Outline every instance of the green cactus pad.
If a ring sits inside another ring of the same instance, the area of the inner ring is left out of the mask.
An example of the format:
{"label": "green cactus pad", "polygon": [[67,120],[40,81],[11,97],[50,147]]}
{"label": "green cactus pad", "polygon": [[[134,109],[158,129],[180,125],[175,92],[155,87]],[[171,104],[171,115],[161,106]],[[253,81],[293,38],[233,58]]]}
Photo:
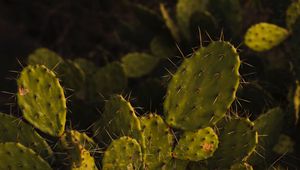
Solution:
{"label": "green cactus pad", "polygon": [[115,93],[120,93],[126,88],[127,84],[127,77],[126,77],[124,69],[120,63],[116,62],[113,62],[101,68],[98,68],[96,72],[93,75],[90,83],[90,87],[88,89],[88,93],[91,99],[93,99],[100,95],[107,97],[112,94]]}
{"label": "green cactus pad", "polygon": [[218,142],[218,137],[212,128],[208,127],[207,128],[196,130],[198,131],[193,132],[189,132],[187,131],[181,136],[179,141],[174,150],[173,155],[174,157],[179,159],[186,160],[197,161],[204,160],[212,156],[217,148],[218,148],[219,140]]}
{"label": "green cactus pad", "polygon": [[136,115],[134,110],[130,103],[125,100],[121,95],[113,95],[105,104],[105,110],[101,116],[100,120],[98,120],[95,124],[93,128],[94,129],[94,133],[99,141],[104,143],[107,144],[111,142],[111,138],[114,139],[118,138],[122,136],[129,136],[134,138],[138,140],[142,140],[141,131],[141,125],[139,119]]}
{"label": "green cactus pad", "polygon": [[59,136],[63,133],[65,125],[66,119],[66,100],[64,95],[64,91],[55,75],[52,71],[41,65],[37,65],[33,66],[30,65],[23,69],[18,80],[18,94],[17,94],[19,106],[23,113],[24,118],[33,125],[37,128],[43,132],[53,136]]}
{"label": "green cactus pad", "polygon": [[174,159],[169,160],[169,162],[162,167],[162,170],[186,170],[188,165],[189,161],[177,159],[176,158],[172,158]]}
{"label": "green cactus pad", "polygon": [[61,56],[60,56],[56,53],[46,48],[39,48],[34,51],[34,52],[29,55],[27,60],[29,65],[45,65],[47,68],[52,69],[56,68],[56,67],[62,63],[63,63],[63,60]]}
{"label": "green cactus pad", "polygon": [[190,22],[192,15],[198,12],[202,13],[200,12],[206,11],[206,9],[208,6],[208,0],[179,0],[177,3],[176,8],[176,12],[177,22],[181,31],[187,40],[190,40],[191,38],[189,30],[190,30],[189,25],[190,27]]}
{"label": "green cactus pad", "polygon": [[78,144],[82,146],[88,151],[91,153],[95,152],[98,148],[99,149],[97,145],[92,138],[91,138],[84,133],[83,132],[81,133],[75,130],[69,130],[71,131],[66,131],[62,137],[60,139],[61,144],[64,149],[67,149],[72,147],[72,145]]}
{"label": "green cactus pad", "polygon": [[150,73],[157,65],[159,60],[158,58],[146,53],[141,53],[133,52],[135,53],[130,53],[126,55],[122,58],[122,62],[126,75],[129,77],[135,78],[143,76]]}
{"label": "green cactus pad", "polygon": [[196,51],[192,57],[185,59],[174,75],[168,87],[167,94],[164,104],[164,109],[166,117],[166,121],[170,126],[186,130],[194,130],[214,124],[222,118],[224,117],[227,110],[234,100],[237,88],[239,84],[239,74],[238,70],[240,65],[240,60],[235,48],[229,42],[212,42],[208,47],[202,48]]}
{"label": "green cactus pad", "polygon": [[173,43],[173,41],[163,37],[164,36],[156,36],[151,40],[150,47],[152,54],[156,57],[164,59],[169,58],[175,57],[177,53],[175,52],[179,51],[176,49],[175,43]]}
{"label": "green cactus pad", "polygon": [[102,163],[103,167],[103,170],[123,170],[121,169],[135,170],[142,169],[143,166],[142,161],[142,153],[141,148],[139,144],[136,140],[126,136],[125,136],[113,141],[109,146],[105,152],[104,155]]}
{"label": "green cactus pad", "polygon": [[[168,29],[174,40],[178,42],[180,41],[180,34],[179,29],[170,15],[169,11],[167,9],[163,3],[160,3],[160,11],[165,23],[165,25]],[[164,48],[162,47],[161,47],[159,48]]]}
{"label": "green cactus pad", "polygon": [[49,145],[47,143],[34,129],[34,128],[27,124],[22,121],[22,120],[12,116],[6,114],[0,113],[0,142],[18,142],[27,147],[32,149],[37,153],[43,157],[45,159],[50,158],[53,154],[51,149]]}
{"label": "green cactus pad", "polygon": [[172,154],[173,136],[169,128],[160,116],[155,114],[150,114],[141,118],[141,123],[143,134],[145,137],[145,150],[143,153],[145,156],[145,161],[144,159],[146,169],[150,170],[154,170],[159,169],[165,164],[172,158]]}
{"label": "green cactus pad", "polygon": [[292,2],[288,8],[286,12],[286,23],[289,30],[293,30],[293,27],[300,15],[300,2],[299,0],[295,0],[297,1]]}
{"label": "green cactus pad", "polygon": [[258,145],[261,146],[256,148],[256,153],[251,155],[247,162],[251,163],[253,165],[257,165],[264,162],[269,161],[263,159],[262,156],[265,158],[269,158],[272,153],[272,149],[280,134],[281,129],[282,129],[285,122],[284,118],[285,114],[283,110],[281,108],[277,107],[276,108],[270,109],[268,112],[261,115],[254,121],[254,130],[256,130],[260,136],[258,139]]}
{"label": "green cactus pad", "polygon": [[239,163],[232,165],[230,168],[230,170],[253,170],[253,167],[247,163]]}
{"label": "green cactus pad", "polygon": [[253,152],[258,142],[258,136],[257,132],[253,129],[254,124],[247,119],[243,118],[236,118],[224,123],[224,127],[219,127],[220,133],[219,140],[220,144],[213,157],[209,161],[209,165],[211,169],[218,168],[223,169],[230,168],[231,165],[245,161]]}
{"label": "green cactus pad", "polygon": [[72,156],[72,154],[77,154],[72,157],[78,157],[77,159],[79,160],[72,162],[71,168],[69,169],[74,170],[98,170],[98,169],[95,163],[95,159],[91,156],[90,152],[83,147],[84,146],[78,145],[77,148],[74,149],[77,150],[72,152],[78,152],[76,153],[71,153],[71,158]]}
{"label": "green cactus pad", "polygon": [[269,50],[278,45],[282,42],[288,37],[289,33],[287,30],[276,25],[267,23],[260,23],[250,27],[247,31],[244,38],[245,40],[245,44],[250,48],[255,51],[259,52]]}
{"label": "green cactus pad", "polygon": [[78,64],[70,60],[67,60],[61,64],[58,69],[58,75],[62,80],[64,87],[71,89],[75,91],[81,90],[85,84],[85,75],[83,71]]}
{"label": "green cactus pad", "polygon": [[22,169],[23,170],[50,170],[52,169],[46,161],[44,160],[36,153],[31,149],[26,147],[19,143],[8,142],[6,143],[1,143],[0,146],[0,158],[1,156],[0,163],[0,169],[3,170],[18,170]]}
{"label": "green cactus pad", "polygon": [[84,73],[85,75],[89,75],[93,74],[96,70],[97,68],[95,64],[91,61],[88,60],[84,58],[75,58],[73,62],[77,64],[81,69]]}

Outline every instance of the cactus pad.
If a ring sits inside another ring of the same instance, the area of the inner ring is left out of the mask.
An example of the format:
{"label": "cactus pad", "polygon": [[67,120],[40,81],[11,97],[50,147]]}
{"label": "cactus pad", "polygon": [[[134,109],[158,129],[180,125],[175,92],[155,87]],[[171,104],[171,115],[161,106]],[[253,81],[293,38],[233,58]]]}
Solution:
{"label": "cactus pad", "polygon": [[288,153],[292,153],[294,152],[294,148],[295,142],[291,139],[292,138],[286,135],[282,134],[279,136],[278,143],[273,147],[273,151],[278,154],[283,155],[287,154]]}
{"label": "cactus pad", "polygon": [[126,55],[122,58],[122,62],[125,72],[128,77],[132,77],[134,78],[143,76],[150,73],[157,65],[159,60],[158,58],[145,53],[140,53],[134,52],[136,53],[130,53]]}
{"label": "cactus pad", "polygon": [[145,117],[141,117],[141,123],[143,134],[145,137],[145,151],[143,152],[145,155],[145,165],[146,169],[152,170],[159,169],[170,160],[172,156],[171,154],[173,142],[173,136],[170,130],[163,120],[159,115],[154,114],[150,114]]}
{"label": "cactus pad", "polygon": [[286,23],[289,30],[293,30],[293,27],[300,15],[300,2],[299,0],[295,0],[297,1],[292,2],[288,8],[286,12]]}
{"label": "cactus pad", "polygon": [[138,118],[135,114],[135,112],[133,108],[130,103],[125,100],[121,95],[113,95],[105,104],[105,110],[100,119],[95,125],[94,128],[94,133],[98,136],[96,136],[99,141],[106,143],[106,144],[111,142],[111,138],[115,139],[120,137],[123,136],[128,136],[132,137],[136,139],[141,139],[141,126],[140,122]]}
{"label": "cactus pad", "polygon": [[0,158],[1,156],[0,163],[0,169],[3,170],[20,170],[18,169],[27,170],[50,170],[52,169],[46,161],[44,160],[36,153],[33,150],[26,147],[19,143],[8,142],[6,143],[1,143],[0,146]]}
{"label": "cactus pad", "polygon": [[220,127],[220,133],[219,140],[220,144],[213,157],[209,161],[209,165],[211,169],[217,168],[224,169],[228,168],[235,163],[239,163],[246,160],[250,156],[254,150],[258,142],[258,136],[257,132],[253,128],[253,123],[247,119],[243,118],[235,118],[225,123],[224,127]]}
{"label": "cactus pad", "polygon": [[37,48],[33,53],[29,55],[27,60],[29,65],[45,65],[47,68],[52,69],[53,69],[62,63],[63,63],[63,58],[54,52],[46,48]]}
{"label": "cactus pad", "polygon": [[250,48],[255,51],[259,51],[257,52],[269,50],[278,45],[282,42],[288,37],[289,33],[287,30],[276,25],[267,23],[260,23],[250,27],[247,31],[245,35],[245,44]]}
{"label": "cactus pad", "polygon": [[116,170],[127,169],[131,170],[138,169],[142,169],[143,166],[142,161],[142,155],[141,148],[139,144],[136,140],[125,136],[113,141],[109,146],[105,152],[104,155],[102,163],[103,165],[103,170]]}
{"label": "cactus pad", "polygon": [[198,131],[192,132],[187,132],[189,131],[184,132],[175,148],[173,155],[176,158],[184,160],[198,161],[206,159],[212,156],[217,148],[218,148],[218,137],[212,128],[208,127],[207,128],[196,130]]}
{"label": "cactus pad", "polygon": [[52,156],[52,151],[50,147],[47,143],[34,129],[34,128],[27,124],[22,121],[22,120],[12,116],[6,114],[0,113],[0,142],[18,142],[27,147],[32,149],[37,153],[43,157],[45,159],[46,159]]}
{"label": "cactus pad", "polygon": [[24,118],[33,125],[37,128],[43,132],[53,136],[59,136],[63,133],[65,125],[66,119],[66,100],[64,96],[64,91],[55,75],[52,71],[41,65],[36,65],[34,66],[28,66],[23,69],[18,80],[18,94],[17,94],[19,106],[23,113]]}
{"label": "cactus pad", "polygon": [[95,95],[99,96],[99,94],[104,95],[102,96],[106,97],[114,93],[119,93],[126,88],[127,84],[127,78],[125,74],[124,69],[120,63],[116,62],[113,62],[101,68],[98,68],[97,70],[92,77],[92,82],[90,82],[89,93],[90,98],[95,98],[94,94]]}
{"label": "cactus pad", "polygon": [[162,167],[162,170],[186,170],[188,165],[189,161],[177,159],[176,158],[172,158],[174,159],[169,160],[169,162]]}
{"label": "cactus pad", "polygon": [[194,130],[214,124],[222,118],[224,117],[227,110],[234,100],[237,88],[239,84],[239,74],[238,70],[240,65],[240,60],[235,48],[229,42],[212,42],[209,46],[198,50],[194,53],[192,57],[185,59],[174,75],[168,87],[167,94],[164,104],[164,109],[166,117],[166,121],[170,126],[186,130]]}

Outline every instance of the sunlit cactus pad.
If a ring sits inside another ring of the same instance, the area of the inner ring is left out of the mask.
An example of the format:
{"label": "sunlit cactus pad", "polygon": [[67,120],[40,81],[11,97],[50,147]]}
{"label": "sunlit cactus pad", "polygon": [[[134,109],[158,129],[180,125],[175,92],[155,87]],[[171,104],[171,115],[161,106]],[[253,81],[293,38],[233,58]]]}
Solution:
{"label": "sunlit cactus pad", "polygon": [[63,133],[65,125],[66,119],[66,101],[63,89],[60,84],[54,73],[43,65],[38,65],[32,66],[30,65],[23,69],[17,81],[18,85],[18,103],[21,110],[25,119],[37,128],[43,132],[53,136],[59,136]]}
{"label": "sunlit cactus pad", "polygon": [[245,44],[250,48],[255,51],[259,51],[257,52],[269,50],[278,45],[282,42],[288,37],[289,33],[286,29],[273,24],[267,23],[259,23],[257,24],[252,26],[248,29],[244,38],[245,40]]}
{"label": "sunlit cactus pad", "polygon": [[239,56],[235,48],[230,43],[221,41],[214,41],[216,42],[211,42],[209,46],[201,48],[194,53],[190,58],[185,59],[174,75],[168,87],[166,98],[164,104],[164,110],[166,117],[166,121],[170,126],[186,130],[195,130],[202,127],[206,127],[214,124],[224,117],[227,110],[231,105],[235,98],[236,91],[238,87],[240,78],[239,71],[240,61]]}
{"label": "sunlit cactus pad", "polygon": [[178,143],[175,148],[173,155],[177,158],[179,159],[186,160],[197,161],[204,160],[212,156],[217,148],[218,148],[219,140],[218,142],[218,137],[212,128],[208,127],[207,128],[196,130],[198,131],[192,132],[186,131],[181,137]]}

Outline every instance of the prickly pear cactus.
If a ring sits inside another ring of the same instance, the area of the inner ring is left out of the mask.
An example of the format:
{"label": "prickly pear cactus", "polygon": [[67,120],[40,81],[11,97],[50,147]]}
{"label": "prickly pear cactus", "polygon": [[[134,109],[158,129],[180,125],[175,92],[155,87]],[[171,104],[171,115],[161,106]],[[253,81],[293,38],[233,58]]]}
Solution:
{"label": "prickly pear cactus", "polygon": [[34,150],[35,152],[45,159],[46,159],[51,157],[53,153],[50,147],[44,139],[35,131],[33,127],[23,122],[22,120],[12,116],[2,113],[0,113],[0,142],[18,142],[23,145]]}
{"label": "prickly pear cactus", "polygon": [[119,62],[112,62],[105,66],[97,69],[97,70],[92,76],[91,82],[89,83],[90,85],[88,89],[88,94],[92,100],[99,96],[107,97],[112,94],[116,93],[120,93],[126,88],[128,80],[125,74],[124,68],[122,66]]}
{"label": "prickly pear cactus", "polygon": [[27,60],[29,65],[44,65],[51,70],[56,68],[64,62],[61,56],[60,56],[56,53],[46,48],[39,48],[34,51],[34,52],[29,55]]}
{"label": "prickly pear cactus", "polygon": [[67,159],[70,169],[75,170],[84,170],[86,169],[97,170],[97,169],[94,158],[93,157],[93,152],[95,152],[98,148],[96,143],[84,133],[80,133],[80,132],[73,130],[69,130],[71,131],[66,131],[62,137],[60,138],[59,149],[68,154]]}
{"label": "prickly pear cactus", "polygon": [[179,159],[186,160],[197,161],[204,160],[212,156],[217,148],[218,148],[219,140],[218,142],[218,137],[212,128],[208,127],[207,128],[196,130],[198,131],[192,132],[187,131],[181,136],[179,141],[175,148],[173,155],[174,157]]}
{"label": "prickly pear cactus", "polygon": [[125,169],[132,170],[143,169],[142,154],[141,148],[139,144],[136,140],[125,136],[113,141],[109,146],[105,152],[104,155],[102,163],[103,167],[103,170],[118,170]]}
{"label": "prickly pear cactus", "polygon": [[164,36],[156,36],[151,40],[150,47],[152,54],[156,57],[164,59],[169,58],[175,57],[176,56],[176,52],[177,50],[174,43],[172,43],[172,40],[167,40],[169,39],[162,37]]}
{"label": "prickly pear cactus", "polygon": [[253,167],[247,163],[239,163],[232,165],[230,168],[230,170],[253,170]]}
{"label": "prickly pear cactus", "polygon": [[291,139],[292,138],[284,134],[281,134],[279,137],[279,138],[276,145],[273,147],[273,151],[278,154],[281,155],[289,153],[293,153],[294,152],[294,148],[295,142]]}
{"label": "prickly pear cactus", "polygon": [[53,136],[60,136],[64,131],[65,124],[66,120],[66,101],[63,89],[60,84],[54,73],[43,65],[38,65],[32,66],[30,65],[25,68],[21,72],[17,82],[18,84],[18,103],[21,110],[25,119],[37,128],[43,132]]}
{"label": "prickly pear cactus", "polygon": [[97,136],[96,137],[99,141],[105,144],[110,144],[111,140],[116,139],[122,136],[129,136],[136,139],[140,140],[144,140],[141,134],[141,125],[139,119],[136,115],[134,110],[130,103],[124,99],[121,95],[113,95],[105,104],[105,110],[103,114],[101,115],[102,117],[95,124],[93,128],[94,128],[94,132]]}
{"label": "prickly pear cactus", "polygon": [[212,43],[207,47],[201,48],[194,53],[192,57],[185,59],[174,75],[168,87],[166,98],[164,102],[164,110],[166,117],[166,121],[170,126],[186,130],[195,130],[202,127],[206,127],[214,124],[224,117],[227,110],[234,100],[237,88],[239,84],[239,74],[238,70],[240,65],[240,61],[239,56],[235,48],[228,42],[217,41]]}
{"label": "prickly pear cactus", "polygon": [[255,130],[262,136],[258,138],[258,145],[261,146],[256,148],[256,153],[252,154],[249,159],[248,161],[253,165],[257,165],[261,163],[269,161],[262,158],[269,158],[272,153],[272,149],[280,134],[281,129],[282,129],[285,122],[284,115],[285,117],[285,113],[281,108],[277,107],[271,109],[266,113],[260,115],[254,122],[254,130]]}
{"label": "prickly pear cactus", "polygon": [[286,12],[286,21],[287,27],[289,30],[293,30],[293,27],[300,15],[300,2],[299,0],[295,0],[297,1],[292,2],[288,8]]}
{"label": "prickly pear cactus", "polygon": [[169,128],[160,116],[156,114],[150,114],[141,118],[141,123],[143,135],[145,136],[145,149],[143,153],[145,156],[144,160],[146,169],[153,170],[159,169],[165,164],[171,160],[172,156],[171,151],[172,153],[173,137],[173,136]]}
{"label": "prickly pear cactus", "polygon": [[158,58],[146,53],[129,53],[122,58],[122,64],[124,68],[126,75],[129,77],[135,78],[143,76],[151,72],[157,65],[159,61],[159,58]]}
{"label": "prickly pear cactus", "polygon": [[209,165],[211,169],[218,168],[222,169],[230,168],[230,166],[236,163],[239,163],[246,160],[253,152],[258,142],[258,136],[257,132],[253,128],[254,124],[247,119],[243,118],[235,118],[227,122],[221,122],[225,123],[224,127],[220,127],[220,133],[219,140],[220,144],[213,157],[209,161]]}
{"label": "prickly pear cactus", "polygon": [[[180,41],[180,34],[179,29],[170,15],[169,11],[168,10],[163,3],[160,3],[160,11],[163,18],[165,22],[165,25],[168,29],[174,40],[178,42]],[[159,48],[162,49],[162,47]]]}
{"label": "prickly pear cactus", "polygon": [[245,40],[245,44],[250,48],[255,51],[259,52],[269,50],[278,45],[282,42],[287,38],[289,34],[288,30],[285,29],[273,24],[267,23],[262,22],[252,26],[248,29],[246,33],[244,38]]}
{"label": "prickly pear cactus", "polygon": [[0,158],[1,156],[0,163],[0,169],[7,170],[20,170],[18,169],[27,170],[32,170],[36,169],[45,170],[50,170],[52,169],[46,161],[44,160],[36,153],[31,149],[26,147],[19,143],[9,142],[5,143],[1,143],[0,146]]}

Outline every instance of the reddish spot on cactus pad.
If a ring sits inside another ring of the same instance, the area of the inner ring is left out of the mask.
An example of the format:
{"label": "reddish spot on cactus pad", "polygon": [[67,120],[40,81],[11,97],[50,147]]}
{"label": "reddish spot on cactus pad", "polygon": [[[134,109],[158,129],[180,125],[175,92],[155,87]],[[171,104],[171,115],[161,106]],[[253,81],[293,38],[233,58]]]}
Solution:
{"label": "reddish spot on cactus pad", "polygon": [[202,149],[206,152],[211,152],[213,149],[214,145],[210,143],[205,143],[202,145]]}
{"label": "reddish spot on cactus pad", "polygon": [[27,94],[28,92],[29,94],[29,90],[23,87],[19,87],[18,91],[21,96],[23,96]]}

